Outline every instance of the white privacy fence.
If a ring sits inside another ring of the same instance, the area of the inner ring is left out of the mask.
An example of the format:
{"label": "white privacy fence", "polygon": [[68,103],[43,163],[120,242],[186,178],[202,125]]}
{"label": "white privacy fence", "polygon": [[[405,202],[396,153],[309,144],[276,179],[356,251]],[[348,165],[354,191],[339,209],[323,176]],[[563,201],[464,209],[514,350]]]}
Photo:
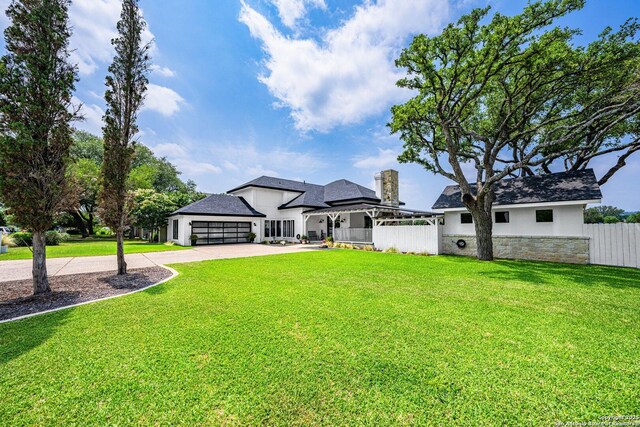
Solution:
{"label": "white privacy fence", "polygon": [[385,250],[393,247],[401,252],[415,252],[417,253],[426,252],[432,255],[437,255],[441,253],[442,247],[442,225],[436,223],[425,225],[375,225],[373,229],[373,241],[377,249],[381,250]]}
{"label": "white privacy fence", "polygon": [[334,239],[339,242],[369,243],[373,243],[372,236],[372,229],[362,228],[336,228],[334,231]]}
{"label": "white privacy fence", "polygon": [[590,263],[595,264],[640,268],[640,224],[622,223],[617,224],[584,224],[583,229],[584,236],[590,238]]}

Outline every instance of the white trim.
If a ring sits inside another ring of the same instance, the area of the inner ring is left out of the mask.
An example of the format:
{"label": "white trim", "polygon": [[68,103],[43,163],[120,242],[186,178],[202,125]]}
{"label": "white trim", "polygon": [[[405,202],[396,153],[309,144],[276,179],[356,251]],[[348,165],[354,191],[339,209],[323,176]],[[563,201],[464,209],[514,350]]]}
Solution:
{"label": "white trim", "polygon": [[64,310],[85,305],[117,298],[141,292],[164,283],[176,277],[179,273],[175,270],[169,267],[162,265],[157,266],[170,271],[173,275],[156,283],[134,291],[126,293],[83,302],[71,305],[25,315],[3,320],[0,320],[0,324],[16,321],[45,314]]}
{"label": "white trim", "polygon": [[[555,206],[580,205],[593,204],[597,204],[601,203],[601,199],[596,199],[592,200],[567,201],[557,202],[550,202],[530,203],[503,205],[494,204],[491,210],[501,209],[528,208],[539,207],[543,208],[547,207],[551,208]],[[437,210],[444,212],[452,212],[467,211],[467,207],[459,207],[457,208],[442,208]]]}

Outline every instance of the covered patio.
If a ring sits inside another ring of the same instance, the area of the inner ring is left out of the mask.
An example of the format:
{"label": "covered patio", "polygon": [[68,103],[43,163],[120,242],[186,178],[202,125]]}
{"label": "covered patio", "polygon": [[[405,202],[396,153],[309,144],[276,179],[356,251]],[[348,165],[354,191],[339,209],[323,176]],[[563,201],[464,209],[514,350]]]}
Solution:
{"label": "covered patio", "polygon": [[373,244],[373,229],[375,222],[385,218],[396,218],[406,216],[431,215],[427,212],[415,211],[388,206],[368,204],[341,205],[311,211],[303,212],[304,226],[304,233],[310,240],[315,241],[323,240],[327,237],[332,237],[337,242],[365,244]]}

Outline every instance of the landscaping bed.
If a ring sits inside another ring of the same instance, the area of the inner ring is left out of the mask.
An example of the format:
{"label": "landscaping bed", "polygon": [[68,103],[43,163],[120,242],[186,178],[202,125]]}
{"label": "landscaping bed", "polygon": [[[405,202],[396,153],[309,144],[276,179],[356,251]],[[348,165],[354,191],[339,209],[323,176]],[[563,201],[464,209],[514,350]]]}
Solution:
{"label": "landscaping bed", "polygon": [[49,281],[53,292],[46,295],[32,296],[33,289],[31,280],[23,280],[0,283],[0,320],[3,320],[54,309],[103,298],[124,294],[147,287],[171,276],[172,272],[162,267],[153,267],[141,269],[132,270],[125,276],[117,276],[116,272],[108,272],[51,277]]}

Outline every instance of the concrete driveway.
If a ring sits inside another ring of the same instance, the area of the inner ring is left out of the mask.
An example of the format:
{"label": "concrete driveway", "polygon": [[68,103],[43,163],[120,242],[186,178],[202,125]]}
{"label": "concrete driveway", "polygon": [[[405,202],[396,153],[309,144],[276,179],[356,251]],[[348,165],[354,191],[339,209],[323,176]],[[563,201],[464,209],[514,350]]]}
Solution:
{"label": "concrete driveway", "polygon": [[[143,268],[169,264],[194,262],[207,260],[250,257],[289,253],[312,250],[317,250],[319,246],[309,245],[296,245],[290,246],[251,244],[239,244],[237,245],[203,246],[188,250],[159,252],[125,255],[128,269]],[[55,276],[108,271],[114,271],[118,268],[115,254],[108,256],[77,257],[67,258],[51,258],[47,260],[47,265],[49,276]],[[0,282],[29,279],[32,277],[32,260],[0,261]]]}

